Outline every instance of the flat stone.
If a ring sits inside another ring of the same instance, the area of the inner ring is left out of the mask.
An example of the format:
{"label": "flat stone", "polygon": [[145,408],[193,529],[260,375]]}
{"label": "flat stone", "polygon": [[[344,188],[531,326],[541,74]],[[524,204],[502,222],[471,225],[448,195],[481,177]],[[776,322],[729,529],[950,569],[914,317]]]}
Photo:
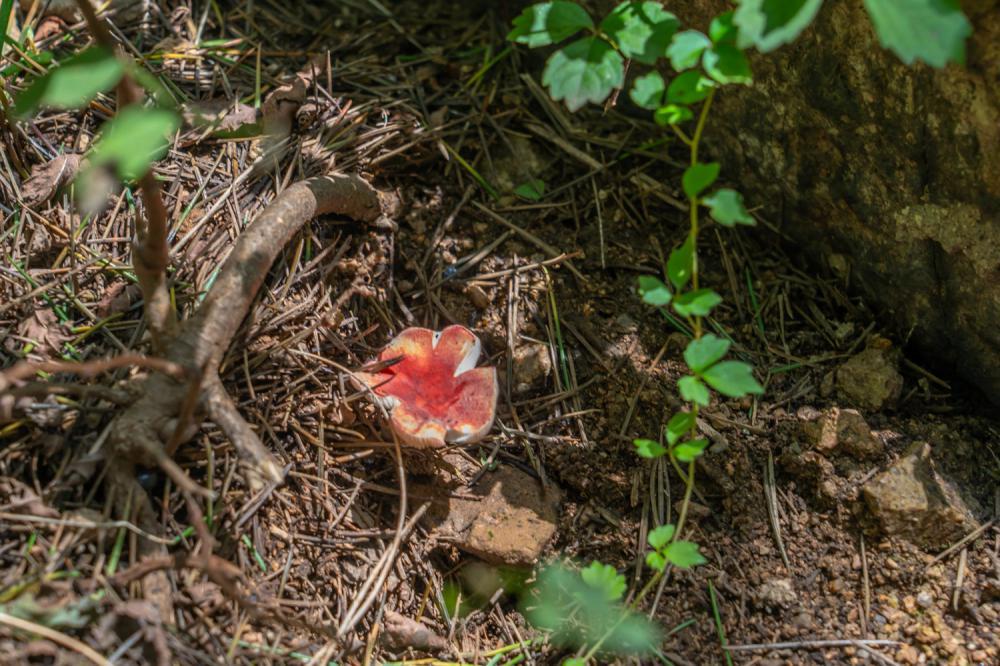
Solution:
{"label": "flat stone", "polygon": [[865,350],[852,357],[837,369],[835,381],[837,390],[843,398],[855,406],[871,411],[879,411],[885,408],[895,406],[902,392],[903,379],[898,369],[895,357],[889,350],[873,347]]}
{"label": "flat stone", "polygon": [[977,528],[978,524],[972,513],[950,483],[938,474],[930,457],[931,447],[928,443],[916,442],[900,460],[865,485],[861,490],[866,504],[887,535],[905,539],[922,548],[933,550],[945,548],[969,532]]}
{"label": "flat stone", "polygon": [[872,432],[864,418],[856,409],[841,409],[835,407],[821,412],[814,410],[799,410],[800,430],[807,442],[818,451],[824,454],[843,453],[858,459],[868,459],[880,457],[884,452],[884,445]]}
{"label": "flat stone", "polygon": [[[550,483],[543,486],[536,478],[514,467],[503,465],[487,473],[468,491],[469,499],[449,495],[433,502],[424,519],[436,532],[436,536],[455,543],[457,547],[492,564],[522,567],[531,566],[539,557],[555,533],[561,500],[561,491]],[[417,485],[413,492],[441,495],[445,494],[440,486],[428,487]]]}
{"label": "flat stone", "polygon": [[552,372],[552,364],[550,350],[547,345],[539,343],[534,343],[521,346],[514,351],[513,358],[513,369],[514,389],[515,393],[521,393],[539,387],[544,380]]}
{"label": "flat stone", "polygon": [[757,588],[755,595],[758,602],[767,607],[787,607],[797,602],[798,598],[791,580],[787,578],[778,578],[765,581]]}

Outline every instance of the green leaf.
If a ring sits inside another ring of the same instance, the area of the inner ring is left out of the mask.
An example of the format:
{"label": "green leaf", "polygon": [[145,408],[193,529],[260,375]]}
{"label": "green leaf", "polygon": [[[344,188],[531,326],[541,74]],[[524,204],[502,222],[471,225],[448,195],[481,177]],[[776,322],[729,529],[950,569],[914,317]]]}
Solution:
{"label": "green leaf", "polygon": [[738,29],[737,47],[742,48],[754,46],[761,52],[768,52],[794,40],[812,21],[820,8],[823,0],[741,0],[732,20]]}
{"label": "green leaf", "polygon": [[152,74],[147,70],[134,62],[130,62],[128,66],[128,73],[135,81],[147,91],[157,104],[162,105],[169,105],[173,104],[174,100],[170,93],[157,77]]}
{"label": "green leaf", "polygon": [[703,64],[706,72],[715,80],[723,84],[752,84],[752,76],[748,60],[743,52],[734,45],[721,43],[715,45],[704,53]]}
{"label": "green leaf", "polygon": [[662,307],[668,305],[672,299],[672,295],[668,287],[658,278],[644,275],[638,278],[638,288],[640,296],[644,302],[655,307]]}
{"label": "green leaf", "polygon": [[565,659],[562,663],[562,666],[586,666],[586,661],[582,658],[573,657]]}
{"label": "green leaf", "polygon": [[593,28],[593,21],[584,9],[576,2],[564,1],[554,1],[541,3],[529,6],[512,22],[514,27],[507,36],[508,40],[534,48],[560,42],[583,29]]}
{"label": "green leaf", "polygon": [[690,369],[696,373],[700,373],[721,359],[728,351],[731,345],[730,341],[709,333],[699,338],[690,342],[684,352],[684,359]]}
{"label": "green leaf", "polygon": [[710,209],[710,216],[723,225],[729,227],[739,224],[751,226],[755,225],[755,220],[747,211],[744,205],[742,195],[736,191],[728,188],[721,188],[703,199],[702,203]]}
{"label": "green leaf", "polygon": [[660,2],[651,0],[641,1],[629,1],[620,3],[601,23],[599,28],[614,41],[625,56],[645,64],[652,64],[664,54],[671,39],[679,26],[679,22],[675,15],[665,10]]}
{"label": "green leaf", "polygon": [[972,31],[971,25],[956,0],[865,0],[864,4],[870,16],[882,46],[891,50],[907,65],[919,59],[935,67],[943,67],[949,62],[964,63],[965,41]]}
{"label": "green leaf", "polygon": [[98,94],[114,87],[121,78],[124,70],[123,65],[112,52],[102,47],[91,47],[73,56],[43,75],[35,79],[31,85],[17,97],[15,105],[15,115],[19,117],[30,115],[41,107],[49,107],[61,109],[77,108],[86,105]]}
{"label": "green leaf", "polygon": [[650,531],[647,536],[647,542],[654,550],[659,551],[669,544],[675,532],[675,525],[671,524],[661,525]]}
{"label": "green leaf", "polygon": [[666,427],[666,432],[667,440],[670,445],[674,445],[682,437],[693,429],[696,420],[691,412],[679,412],[671,417]]}
{"label": "green leaf", "polygon": [[708,440],[703,438],[680,443],[673,448],[674,456],[681,462],[689,463],[701,455],[704,451],[708,444]]}
{"label": "green leaf", "polygon": [[724,395],[736,398],[751,394],[763,394],[763,389],[754,377],[751,366],[745,363],[737,361],[722,361],[705,370],[701,375],[708,384]]}
{"label": "green leaf", "polygon": [[715,83],[696,70],[689,70],[675,77],[670,83],[667,90],[667,98],[669,102],[676,104],[692,104],[705,99]]}
{"label": "green leaf", "polygon": [[634,103],[643,108],[650,110],[658,109],[662,104],[666,86],[665,82],[659,72],[652,71],[644,75],[637,77],[630,92],[630,97]]}
{"label": "green leaf", "polygon": [[688,402],[692,402],[700,406],[707,407],[710,403],[710,395],[708,389],[697,376],[684,376],[678,382],[678,388],[682,399]]}
{"label": "green leaf", "polygon": [[650,459],[654,459],[662,456],[666,454],[666,450],[659,442],[648,439],[638,438],[633,441],[637,454],[641,457]]}
{"label": "green leaf", "polygon": [[648,566],[657,571],[663,571],[666,565],[666,559],[662,554],[652,551],[646,553],[646,562]]}
{"label": "green leaf", "polygon": [[664,550],[664,554],[669,561],[677,567],[686,569],[707,563],[707,561],[699,551],[699,546],[695,543],[689,541],[679,540],[672,543]]}
{"label": "green leaf", "polygon": [[621,87],[624,79],[623,59],[607,41],[597,37],[586,37],[573,42],[552,54],[543,72],[542,83],[549,88],[550,94],[555,101],[564,100],[570,111],[576,111],[588,102],[602,103],[614,89]]}
{"label": "green leaf", "polygon": [[586,568],[581,571],[581,579],[590,586],[602,592],[604,597],[608,601],[617,601],[622,597],[626,588],[626,584],[624,576],[618,573],[615,568],[597,561],[594,561]]}
{"label": "green leaf", "polygon": [[715,292],[709,289],[700,289],[686,292],[673,299],[673,306],[676,312],[682,316],[707,316],[715,306],[722,302],[721,296]]}
{"label": "green leaf", "polygon": [[689,107],[673,104],[669,104],[656,110],[654,114],[654,120],[659,126],[675,125],[693,118],[693,113]]}
{"label": "green leaf", "polygon": [[681,290],[689,282],[693,268],[693,248],[692,237],[689,235],[683,244],[679,247],[672,250],[667,263],[667,272],[668,278],[676,290]]}
{"label": "green leaf", "polygon": [[541,199],[545,192],[546,186],[544,180],[533,178],[525,182],[515,188],[514,193],[518,196],[533,201],[537,201]]}
{"label": "green leaf", "polygon": [[695,67],[701,58],[703,51],[712,45],[711,40],[701,32],[694,30],[686,30],[675,34],[667,50],[667,55],[671,62],[673,69],[679,72]]}
{"label": "green leaf", "polygon": [[734,11],[728,11],[714,18],[710,25],[709,32],[709,36],[712,42],[716,44],[721,43],[735,45],[737,40],[738,30],[733,21]]}
{"label": "green leaf", "polygon": [[131,180],[142,176],[152,163],[164,156],[169,145],[168,137],[174,133],[179,125],[179,117],[169,110],[128,106],[103,126],[101,135],[94,147],[91,166],[113,165],[122,179]]}
{"label": "green leaf", "polygon": [[717,179],[720,169],[720,165],[716,162],[710,163],[697,163],[690,166],[686,169],[683,175],[682,180],[683,189],[688,198],[693,200]]}

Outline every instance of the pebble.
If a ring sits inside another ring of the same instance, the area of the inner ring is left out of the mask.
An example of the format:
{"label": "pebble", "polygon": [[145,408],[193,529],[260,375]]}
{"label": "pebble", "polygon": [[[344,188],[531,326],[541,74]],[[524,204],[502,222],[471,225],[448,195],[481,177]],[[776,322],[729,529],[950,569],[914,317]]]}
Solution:
{"label": "pebble", "polygon": [[933,597],[929,592],[925,590],[921,590],[918,594],[916,598],[916,602],[920,607],[925,609],[931,607],[934,601]]}

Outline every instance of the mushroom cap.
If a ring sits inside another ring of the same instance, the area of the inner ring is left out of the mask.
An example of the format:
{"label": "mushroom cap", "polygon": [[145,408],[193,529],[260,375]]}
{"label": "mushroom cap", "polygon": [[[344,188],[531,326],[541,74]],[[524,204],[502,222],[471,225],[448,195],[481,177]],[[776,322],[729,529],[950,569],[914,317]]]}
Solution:
{"label": "mushroom cap", "polygon": [[378,362],[394,362],[375,373],[357,372],[353,377],[370,387],[381,404],[390,412],[390,425],[402,443],[415,447],[442,447],[446,442],[467,443],[478,441],[490,432],[495,416],[498,387],[495,367],[475,368],[481,349],[480,340],[464,326],[452,325],[439,332],[415,327],[403,330],[379,353]]}

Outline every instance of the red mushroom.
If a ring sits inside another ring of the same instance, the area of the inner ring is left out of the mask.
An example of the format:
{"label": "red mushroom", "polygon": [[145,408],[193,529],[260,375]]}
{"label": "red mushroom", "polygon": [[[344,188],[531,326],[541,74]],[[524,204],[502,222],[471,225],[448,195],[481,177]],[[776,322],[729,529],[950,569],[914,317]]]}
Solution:
{"label": "red mushroom", "polygon": [[464,326],[452,325],[439,332],[423,328],[406,328],[382,350],[378,358],[383,368],[376,372],[356,372],[353,377],[370,387],[381,404],[390,414],[390,425],[402,443],[415,447],[442,447],[446,442],[467,443],[479,441],[490,431],[494,420],[498,390],[495,367],[476,368],[481,346],[478,338]]}

